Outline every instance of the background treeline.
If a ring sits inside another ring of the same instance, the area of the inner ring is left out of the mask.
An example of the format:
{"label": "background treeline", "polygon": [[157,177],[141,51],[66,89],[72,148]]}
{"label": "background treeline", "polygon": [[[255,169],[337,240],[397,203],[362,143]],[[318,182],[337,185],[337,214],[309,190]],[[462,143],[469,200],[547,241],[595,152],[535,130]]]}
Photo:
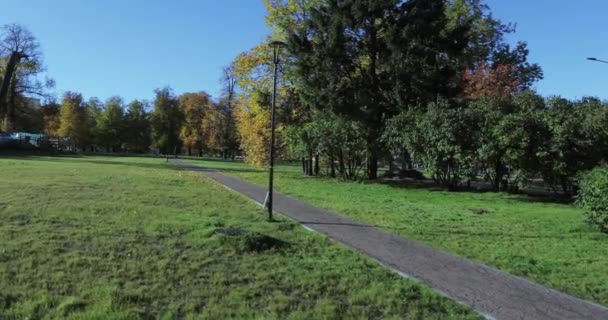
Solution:
{"label": "background treeline", "polygon": [[[266,41],[239,55],[222,72],[222,94],[216,101],[204,92],[176,95],[169,88],[158,89],[153,102],[137,101],[126,103],[116,96],[103,103],[97,99],[84,100],[79,93],[67,92],[57,104],[45,93],[54,83],[50,80],[40,80],[45,68],[36,38],[19,25],[4,26],[1,43],[2,89],[0,93],[0,118],[3,132],[42,132],[62,139],[71,150],[111,152],[145,152],[203,154],[244,155],[249,163],[261,166],[267,163],[269,148],[270,107],[273,63],[269,41],[280,38],[288,44],[282,51],[277,117],[278,152],[281,158],[301,161],[303,173],[309,175],[325,174],[347,180],[378,179],[380,165],[401,161],[401,175],[419,178],[425,176],[451,188],[482,181],[499,190],[515,190],[540,183],[570,193],[576,192],[580,175],[607,159],[608,106],[594,97],[571,101],[557,97],[541,97],[533,91],[533,84],[544,76],[541,67],[529,62],[526,42],[510,42],[504,39],[516,29],[494,18],[489,8],[480,0],[265,0],[268,23],[274,33]],[[32,96],[47,102],[38,108],[32,106]]]}
{"label": "background treeline", "polygon": [[45,70],[39,44],[33,34],[20,25],[12,24],[3,26],[0,36],[0,133],[24,132],[45,134],[56,139],[61,150],[85,152],[127,152],[172,154],[176,153],[221,155],[225,157],[234,157],[239,151],[233,112],[235,93],[235,82],[228,67],[222,78],[222,94],[217,102],[206,92],[174,94],[169,87],[155,90],[155,99],[151,102],[136,100],[127,104],[118,96],[112,97],[103,102],[95,97],[85,101],[81,94],[67,91],[59,100],[48,92],[54,85],[54,80],[43,78]]}
{"label": "background treeline", "polygon": [[154,152],[164,154],[185,153],[189,155],[198,154],[208,154],[234,157],[238,150],[233,132],[233,119],[229,108],[214,102],[209,95],[203,92],[195,93],[187,93],[177,96],[168,88],[155,90],[156,96],[151,105],[145,101],[135,100],[125,105],[120,97],[111,97],[104,104],[96,98],[92,98],[85,102],[81,94],[70,92],[65,93],[60,104],[47,104],[40,108],[44,118],[44,132],[49,136],[62,138],[69,151],[107,152],[130,152],[143,153]]}

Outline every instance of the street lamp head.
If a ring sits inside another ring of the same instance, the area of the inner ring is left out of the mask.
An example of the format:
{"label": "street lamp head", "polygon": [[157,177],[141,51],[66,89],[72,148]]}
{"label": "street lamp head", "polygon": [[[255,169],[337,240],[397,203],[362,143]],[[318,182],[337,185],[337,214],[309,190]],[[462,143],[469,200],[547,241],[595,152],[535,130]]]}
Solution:
{"label": "street lamp head", "polygon": [[279,63],[279,52],[282,47],[286,46],[286,43],[282,41],[276,40],[271,42],[270,41],[270,45],[273,49],[273,61],[275,65],[278,65]]}
{"label": "street lamp head", "polygon": [[275,40],[270,43],[271,46],[277,48],[286,46],[286,43],[282,41],[278,40]]}
{"label": "street lamp head", "polygon": [[601,63],[608,64],[608,61],[595,58],[596,57],[589,57],[591,58],[587,58],[587,60],[596,62]]}

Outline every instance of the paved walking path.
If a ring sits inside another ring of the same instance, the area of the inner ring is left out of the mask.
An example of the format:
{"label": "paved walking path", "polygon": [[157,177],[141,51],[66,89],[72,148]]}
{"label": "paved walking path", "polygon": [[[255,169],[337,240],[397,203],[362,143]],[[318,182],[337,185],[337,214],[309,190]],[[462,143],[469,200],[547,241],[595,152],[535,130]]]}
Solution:
{"label": "paved walking path", "polygon": [[[416,279],[445,295],[459,302],[472,307],[486,317],[496,319],[562,319],[566,320],[587,319],[608,319],[608,308],[586,301],[575,298],[529,281],[468,260],[448,254],[417,242],[387,232],[325,210],[314,207],[306,203],[290,197],[274,193],[274,209],[307,227],[323,234],[365,254],[405,276]],[[186,170],[198,171],[225,186],[250,198],[260,204],[264,201],[266,192],[264,188],[227,175],[176,159],[171,159],[172,163]]]}

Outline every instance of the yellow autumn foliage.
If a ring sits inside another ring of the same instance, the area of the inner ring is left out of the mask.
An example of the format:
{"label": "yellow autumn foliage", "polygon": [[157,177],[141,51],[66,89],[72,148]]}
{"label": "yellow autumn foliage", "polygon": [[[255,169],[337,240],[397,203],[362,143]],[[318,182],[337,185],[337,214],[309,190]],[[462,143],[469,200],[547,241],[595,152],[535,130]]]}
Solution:
{"label": "yellow autumn foliage", "polygon": [[263,166],[267,161],[269,153],[270,129],[270,109],[259,104],[257,95],[248,96],[242,95],[238,101],[235,108],[235,116],[240,145],[246,156],[246,162],[252,165],[259,166]]}

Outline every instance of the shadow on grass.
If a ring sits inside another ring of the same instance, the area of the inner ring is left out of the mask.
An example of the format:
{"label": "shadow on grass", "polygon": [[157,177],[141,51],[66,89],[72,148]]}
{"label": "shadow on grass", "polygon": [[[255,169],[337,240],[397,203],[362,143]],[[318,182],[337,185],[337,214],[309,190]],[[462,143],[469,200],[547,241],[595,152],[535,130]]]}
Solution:
{"label": "shadow on grass", "polygon": [[[600,233],[590,227],[589,229],[584,232],[571,232],[560,234],[541,235],[533,234],[516,234],[508,232],[482,232],[459,230],[445,230],[439,231],[435,230],[431,231],[426,230],[421,235],[434,238],[449,236],[461,236],[464,238],[473,237],[477,237],[485,239],[500,238],[511,239],[534,240],[551,239],[558,240],[577,239],[585,238],[592,241],[606,241],[608,235]],[[407,228],[394,228],[384,227],[382,228],[397,230]]]}
{"label": "shadow on grass", "polygon": [[[155,158],[159,160],[159,163],[143,163],[123,161],[104,160],[92,159],[82,155],[76,154],[70,154],[64,153],[60,154],[44,153],[11,153],[13,154],[2,153],[0,156],[1,158],[17,160],[30,160],[50,162],[83,164],[84,163],[104,165],[126,166],[153,169],[177,170],[177,167],[164,162],[164,158],[158,158],[151,156],[148,158]],[[115,159],[125,158],[125,156],[116,156]],[[112,157],[113,156],[103,155],[104,156]]]}
{"label": "shadow on grass", "polygon": [[204,165],[192,164],[188,164],[186,165],[180,165],[175,167],[177,168],[184,169],[192,171],[201,172],[221,172],[219,173],[226,172],[231,172],[240,173],[244,172],[253,173],[260,173],[265,171],[263,171],[254,169],[228,168],[214,168],[204,167]]}
{"label": "shadow on grass", "polygon": [[353,223],[323,222],[312,222],[302,221],[301,224],[307,226],[319,225],[336,226],[346,226],[350,227],[367,228],[383,228],[380,226],[369,225],[358,223]]}
{"label": "shadow on grass", "polygon": [[[485,194],[498,195],[502,200],[532,203],[540,203],[573,204],[574,198],[570,197],[548,191],[540,190],[533,190],[523,194],[505,193],[499,193],[487,188],[471,187],[461,186],[454,190],[444,188],[429,180],[381,180],[372,181],[368,180],[360,181],[345,181],[335,178],[331,178],[327,176],[308,176],[298,172],[293,169],[300,166],[298,162],[282,162],[275,169],[275,174],[291,180],[302,181],[314,179],[320,181],[328,182],[357,183],[369,185],[385,185],[394,188],[410,190],[425,190],[429,192],[448,192],[456,194]],[[236,164],[243,167],[218,167],[212,168],[206,167],[204,163],[196,164],[192,164],[188,169],[200,171],[214,171],[228,173],[265,173],[266,169],[259,169],[248,166],[241,160],[224,160],[219,158],[180,157],[183,159],[214,162],[219,163]]]}
{"label": "shadow on grass", "polygon": [[457,194],[490,194],[500,196],[503,200],[524,202],[529,203],[545,203],[568,204],[574,203],[575,199],[572,197],[550,192],[535,193],[533,192],[526,192],[518,194],[512,193],[497,192],[491,189],[469,188],[463,186],[453,190],[447,188],[443,188],[429,181],[369,181],[364,183],[387,185],[394,188],[416,190],[426,190],[432,192],[447,192]]}
{"label": "shadow on grass", "polygon": [[205,161],[214,162],[225,163],[244,164],[244,161],[241,159],[226,159],[214,157],[208,157],[188,156],[181,155],[177,157],[180,159],[193,160],[202,162]]}

